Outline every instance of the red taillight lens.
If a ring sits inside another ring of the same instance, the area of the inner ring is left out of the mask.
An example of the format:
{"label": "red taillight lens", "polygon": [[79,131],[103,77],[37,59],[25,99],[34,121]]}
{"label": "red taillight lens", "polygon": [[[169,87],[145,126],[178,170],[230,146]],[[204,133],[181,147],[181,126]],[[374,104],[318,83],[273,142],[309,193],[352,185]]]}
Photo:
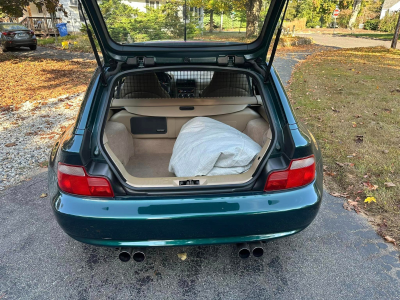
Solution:
{"label": "red taillight lens", "polygon": [[68,193],[79,195],[89,196],[110,197],[115,197],[110,183],[107,178],[99,177],[89,176],[86,172],[84,167],[80,166],[64,165],[66,164],[58,163],[58,171],[57,175],[58,179],[58,184],[61,190]]}
{"label": "red taillight lens", "polygon": [[3,32],[2,34],[6,36],[13,36],[16,34],[13,32]]}
{"label": "red taillight lens", "polygon": [[34,35],[34,31],[30,31],[30,35]]}
{"label": "red taillight lens", "polygon": [[315,160],[314,155],[303,159],[292,160],[287,170],[272,172],[269,176],[265,185],[264,191],[271,191],[278,190],[287,189],[304,186],[312,182],[315,178]]}

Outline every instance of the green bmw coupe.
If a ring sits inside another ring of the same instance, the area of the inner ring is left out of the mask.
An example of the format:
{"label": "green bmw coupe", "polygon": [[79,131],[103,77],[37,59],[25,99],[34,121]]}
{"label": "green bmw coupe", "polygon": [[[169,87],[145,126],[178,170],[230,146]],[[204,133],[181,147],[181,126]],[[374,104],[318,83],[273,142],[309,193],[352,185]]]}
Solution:
{"label": "green bmw coupe", "polygon": [[[212,25],[205,22],[206,11],[201,7],[189,8],[183,1],[161,2],[156,6],[134,8],[117,1],[82,0],[79,6],[86,23],[88,36],[94,49],[96,39],[103,56],[102,61],[94,50],[98,66],[91,80],[75,123],[60,138],[52,150],[48,170],[51,205],[60,227],[75,240],[93,245],[120,248],[119,259],[143,261],[146,247],[198,245],[232,243],[237,244],[240,258],[263,255],[262,242],[295,234],[309,226],[318,213],[323,191],[322,159],[319,147],[311,132],[296,120],[281,81],[272,64],[281,32],[288,1],[282,0],[270,0],[267,6],[251,8],[263,10],[264,22],[253,28],[255,34],[236,42],[208,40],[205,30],[212,30]],[[145,14],[157,14],[164,27],[156,36],[152,25],[143,23]]]}

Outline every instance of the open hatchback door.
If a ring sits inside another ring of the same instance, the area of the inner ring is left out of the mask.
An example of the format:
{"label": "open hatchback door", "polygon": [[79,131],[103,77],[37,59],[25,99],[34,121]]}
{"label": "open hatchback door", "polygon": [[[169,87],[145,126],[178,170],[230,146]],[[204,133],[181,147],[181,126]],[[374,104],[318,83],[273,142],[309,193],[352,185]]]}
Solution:
{"label": "open hatchback door", "polygon": [[[246,60],[253,60],[258,58],[265,62],[266,56],[278,23],[286,4],[286,0],[261,1],[263,0],[243,1],[234,0],[211,4],[206,1],[176,1],[146,1],[146,5],[138,1],[103,0],[81,0],[104,56],[106,67],[112,61],[134,63],[141,65],[192,64],[228,64],[242,63]],[[224,22],[228,28],[222,31]],[[220,28],[215,28],[218,20]],[[239,28],[247,25],[247,28]]]}

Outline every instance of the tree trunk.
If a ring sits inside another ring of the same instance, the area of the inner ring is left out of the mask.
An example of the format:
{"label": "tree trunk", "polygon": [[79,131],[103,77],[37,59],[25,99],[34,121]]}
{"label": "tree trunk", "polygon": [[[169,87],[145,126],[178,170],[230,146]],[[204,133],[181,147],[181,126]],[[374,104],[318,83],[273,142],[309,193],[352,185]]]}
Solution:
{"label": "tree trunk", "polygon": [[248,38],[252,36],[256,35],[258,27],[258,22],[262,4],[262,0],[248,0],[246,5],[247,10],[246,17],[247,15],[246,33],[246,37]]}
{"label": "tree trunk", "polygon": [[223,12],[221,12],[220,17],[220,30],[222,33],[223,27]]}
{"label": "tree trunk", "polygon": [[43,11],[44,21],[45,35],[46,37],[49,36],[49,31],[47,21],[47,11],[45,5],[43,5]]}
{"label": "tree trunk", "polygon": [[391,48],[396,49],[400,31],[400,14],[399,12],[399,16],[396,27],[393,38],[391,45]]}
{"label": "tree trunk", "polygon": [[349,23],[348,24],[348,28],[352,29],[355,22],[358,14],[361,8],[361,6],[362,0],[354,0],[352,13],[350,17]]}
{"label": "tree trunk", "polygon": [[210,12],[210,25],[209,32],[213,32],[214,28],[213,29],[214,23],[213,16],[214,12],[212,9]]}
{"label": "tree trunk", "polygon": [[30,30],[34,30],[35,29],[34,26],[32,18],[32,15],[30,5],[29,6],[28,4],[27,9],[29,20],[28,19],[30,28]]}

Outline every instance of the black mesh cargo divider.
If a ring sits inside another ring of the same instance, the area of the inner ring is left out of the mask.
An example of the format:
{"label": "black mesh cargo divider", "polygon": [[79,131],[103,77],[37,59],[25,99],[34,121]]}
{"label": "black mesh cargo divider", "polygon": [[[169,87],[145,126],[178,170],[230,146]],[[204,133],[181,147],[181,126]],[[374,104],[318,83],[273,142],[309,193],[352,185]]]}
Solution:
{"label": "black mesh cargo divider", "polygon": [[184,71],[174,71],[164,72],[144,73],[136,75],[130,75],[123,78],[118,82],[115,98],[196,98],[219,97],[228,97],[253,96],[251,80],[249,76],[239,73],[219,71]]}

